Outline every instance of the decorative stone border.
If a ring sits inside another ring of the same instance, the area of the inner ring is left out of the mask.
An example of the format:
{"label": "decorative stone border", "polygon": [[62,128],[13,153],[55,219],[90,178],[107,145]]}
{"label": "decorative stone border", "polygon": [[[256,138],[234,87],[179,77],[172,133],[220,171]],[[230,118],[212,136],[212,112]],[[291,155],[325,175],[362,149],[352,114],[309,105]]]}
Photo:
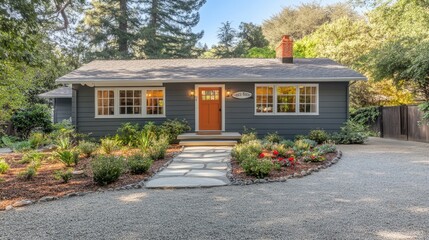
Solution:
{"label": "decorative stone border", "polygon": [[100,193],[112,191],[120,191],[134,189],[140,189],[144,187],[146,182],[159,172],[161,171],[171,163],[175,157],[183,151],[184,147],[182,147],[179,151],[175,152],[172,156],[172,158],[165,163],[160,168],[155,171],[149,176],[144,178],[140,182],[126,185],[121,187],[102,189],[101,188],[96,191],[74,192],[62,196],[56,197],[58,196],[45,196],[35,201],[26,199],[15,202],[13,204],[6,206],[5,211],[9,211],[13,209],[30,205],[37,203],[47,202],[67,198],[75,197],[80,196],[84,196],[91,193]]}
{"label": "decorative stone border", "polygon": [[[227,176],[229,179],[231,183],[230,185],[247,185],[263,183],[276,182],[284,182],[288,180],[286,179],[297,178],[301,178],[308,175],[312,174],[312,172],[318,172],[322,169],[325,169],[335,164],[340,160],[342,156],[342,152],[338,149],[336,152],[336,157],[334,158],[330,161],[325,161],[324,164],[318,166],[313,168],[311,168],[306,171],[301,171],[301,173],[295,173],[292,175],[282,176],[284,177],[270,178],[259,179],[249,180],[245,180],[235,179],[232,173],[232,166],[229,166],[231,170],[227,172]],[[231,165],[230,162],[229,165]]]}

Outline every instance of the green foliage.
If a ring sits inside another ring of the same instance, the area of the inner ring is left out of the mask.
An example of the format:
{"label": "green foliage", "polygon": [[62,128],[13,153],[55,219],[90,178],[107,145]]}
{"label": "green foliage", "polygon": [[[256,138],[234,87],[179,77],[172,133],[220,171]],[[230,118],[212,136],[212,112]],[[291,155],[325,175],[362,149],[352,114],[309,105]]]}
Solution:
{"label": "green foliage", "polygon": [[73,138],[76,136],[75,129],[75,128],[70,121],[66,120],[61,121],[63,122],[56,123],[52,125],[52,127],[53,131],[49,134],[50,138],[55,141],[56,140],[59,138],[66,137]]}
{"label": "green foliage", "polygon": [[429,123],[429,101],[424,103],[423,103],[418,106],[419,109],[422,113],[423,114],[422,117],[423,122],[425,122]]}
{"label": "green foliage", "polygon": [[317,143],[315,141],[307,139],[301,139],[296,141],[295,140],[294,146],[295,147],[293,147],[295,151],[306,151],[310,150],[310,148],[314,147]]}
{"label": "green foliage", "polygon": [[114,151],[119,149],[119,142],[115,139],[109,138],[105,138],[100,140],[101,142],[101,147],[104,153],[106,154],[110,154]]}
{"label": "green foliage", "polygon": [[248,156],[242,161],[241,161],[240,165],[246,173],[248,175],[254,176],[258,178],[263,178],[269,175],[270,172],[275,168],[275,164],[270,160],[272,159],[264,158],[260,159],[256,157],[252,156]]}
{"label": "green foliage", "polygon": [[131,173],[134,174],[142,174],[148,171],[152,165],[153,164],[153,160],[148,157],[144,157],[146,156],[140,154],[136,154],[129,157],[127,160],[128,167]]}
{"label": "green foliage", "polygon": [[305,151],[301,157],[302,160],[306,162],[321,162],[326,160],[326,159],[321,152],[315,151]]}
{"label": "green foliage", "polygon": [[276,132],[272,132],[274,133],[267,133],[264,138],[264,140],[272,143],[278,143],[282,141],[284,139]]}
{"label": "green foliage", "polygon": [[337,144],[362,144],[367,140],[369,135],[367,127],[358,123],[348,120],[341,129],[339,133],[334,133],[332,136],[332,140]]}
{"label": "green foliage", "polygon": [[37,174],[37,168],[31,165],[27,167],[26,170],[22,171],[23,172],[18,173],[18,178],[20,178],[24,180],[32,180]]}
{"label": "green foliage", "polygon": [[292,148],[294,146],[294,142],[290,140],[283,140],[279,143],[281,144],[288,148]]}
{"label": "green foliage", "polygon": [[257,140],[253,140],[248,142],[235,145],[233,149],[232,150],[232,156],[239,162],[241,162],[248,157],[256,157],[263,151],[263,147],[261,141]]}
{"label": "green foliage", "polygon": [[123,157],[117,157],[109,155],[99,155],[91,162],[91,166],[93,174],[94,181],[100,185],[106,185],[116,181],[121,175],[124,171],[125,167],[125,163]]}
{"label": "green foliage", "polygon": [[169,139],[168,137],[164,135],[160,135],[160,136],[152,138],[150,141],[150,145],[145,152],[146,153],[147,153],[150,158],[156,160],[164,158],[166,152],[169,146]]}
{"label": "green foliage", "polygon": [[7,172],[10,167],[8,163],[4,160],[6,159],[0,158],[0,174],[3,174]]}
{"label": "green foliage", "polygon": [[79,161],[79,151],[75,150],[60,150],[59,152],[58,150],[56,154],[58,159],[59,160],[67,167],[71,167],[73,165],[77,165],[77,164]]}
{"label": "green foliage", "polygon": [[20,153],[25,152],[32,150],[32,148],[30,142],[26,141],[19,141],[21,142],[17,142],[13,143],[12,148],[13,151],[16,152]]}
{"label": "green foliage", "polygon": [[240,142],[243,143],[249,143],[247,142],[253,141],[258,139],[257,137],[257,133],[255,132],[247,132],[242,134]]}
{"label": "green foliage", "polygon": [[72,143],[70,137],[64,136],[60,136],[56,141],[56,147],[57,145],[58,149],[63,150],[70,149],[72,147]]}
{"label": "green foliage", "polygon": [[138,124],[134,124],[127,122],[128,123],[123,123],[119,129],[117,131],[118,135],[118,140],[124,145],[132,147],[136,147],[137,145],[138,134],[140,130],[140,128]]}
{"label": "green foliage", "polygon": [[176,119],[172,120],[173,119],[169,119],[165,121],[164,121],[159,128],[160,128],[160,133],[165,135],[168,136],[169,142],[171,143],[175,141],[176,141],[178,135],[187,132],[191,130],[191,128],[188,123],[185,119],[181,120]]}
{"label": "green foliage", "polygon": [[269,47],[257,48],[259,47],[255,47],[251,48],[247,51],[246,58],[274,58],[276,57],[276,53],[275,50],[274,50]]}
{"label": "green foliage", "polygon": [[94,152],[98,149],[98,144],[93,142],[85,141],[80,141],[78,147],[79,151],[84,154],[87,158],[91,157]]}
{"label": "green foliage", "polygon": [[307,136],[305,135],[295,135],[294,139],[295,141],[305,139],[307,139]]}
{"label": "green foliage", "polygon": [[336,148],[335,144],[331,143],[325,143],[325,144],[318,146],[313,149],[315,153],[316,152],[317,152],[321,154],[322,155],[324,155],[328,153],[332,153],[336,152]]}
{"label": "green foliage", "polygon": [[34,162],[41,162],[43,160],[44,156],[43,154],[35,151],[30,151],[32,152],[25,153],[22,157],[20,161],[17,161],[21,164],[26,164]]}
{"label": "green foliage", "polygon": [[311,130],[308,135],[308,139],[315,141],[319,144],[321,144],[328,140],[329,139],[329,135],[326,131],[322,130]]}
{"label": "green foliage", "polygon": [[148,149],[151,143],[151,142],[156,136],[153,132],[149,131],[142,130],[140,133],[138,141],[138,147],[143,151],[144,151]]}
{"label": "green foliage", "polygon": [[16,129],[19,135],[24,138],[27,138],[32,130],[37,128],[41,128],[45,132],[51,131],[51,119],[50,112],[49,108],[45,105],[39,104],[34,104],[27,108],[19,110],[12,116],[11,120],[13,125]]}
{"label": "green foliage", "polygon": [[46,139],[44,134],[40,132],[34,132],[32,133],[31,133],[28,140],[30,144],[33,149],[37,149],[42,146],[46,143]]}
{"label": "green foliage", "polygon": [[286,146],[285,145],[280,143],[281,144],[275,144],[272,146],[272,150],[275,151],[277,151],[279,156],[285,156],[285,157],[289,155],[289,154],[287,153],[291,151],[290,147]]}
{"label": "green foliage", "polygon": [[60,171],[62,170],[55,171],[54,176],[55,179],[58,180],[62,180],[63,183],[68,183],[73,177],[73,170],[74,169],[70,168],[65,171]]}
{"label": "green foliage", "polygon": [[361,108],[351,112],[350,116],[350,120],[357,123],[364,125],[366,124],[373,123],[376,121],[380,114],[379,107],[373,106],[369,107],[367,107]]}

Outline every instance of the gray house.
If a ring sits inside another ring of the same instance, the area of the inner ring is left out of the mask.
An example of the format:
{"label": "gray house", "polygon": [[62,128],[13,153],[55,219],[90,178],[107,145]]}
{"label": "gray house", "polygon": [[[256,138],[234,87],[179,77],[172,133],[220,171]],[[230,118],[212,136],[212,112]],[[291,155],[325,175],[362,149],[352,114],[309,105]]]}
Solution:
{"label": "gray house", "polygon": [[190,124],[194,132],[204,131],[241,132],[244,126],[248,128],[255,128],[259,134],[277,131],[281,135],[290,138],[297,134],[304,134],[313,129],[324,129],[328,131],[337,131],[346,120],[348,115],[348,90],[350,81],[359,80],[367,80],[364,76],[331,60],[322,58],[308,59],[292,59],[293,40],[285,36],[277,49],[277,59],[185,59],[153,60],[100,60],[94,61],[56,80],[58,84],[69,85],[72,89],[72,120],[79,132],[90,133],[96,137],[114,134],[123,122],[130,122],[143,124],[149,120],[159,124],[167,119],[186,119]]}
{"label": "gray house", "polygon": [[69,87],[60,87],[54,90],[44,93],[37,95],[42,98],[50,99],[52,102],[53,106],[53,110],[52,119],[55,124],[64,120],[71,120],[72,100],[72,89]]}

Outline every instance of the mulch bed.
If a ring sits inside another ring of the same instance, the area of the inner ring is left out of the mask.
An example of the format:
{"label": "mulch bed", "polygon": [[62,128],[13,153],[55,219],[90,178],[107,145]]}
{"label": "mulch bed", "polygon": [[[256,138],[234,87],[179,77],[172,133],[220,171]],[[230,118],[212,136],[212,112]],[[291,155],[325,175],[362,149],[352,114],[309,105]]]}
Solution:
{"label": "mulch bed", "polygon": [[[0,210],[4,210],[6,206],[10,205],[19,200],[27,199],[35,201],[45,196],[53,196],[60,197],[72,193],[105,190],[118,188],[130,184],[137,183],[148,178],[158,171],[163,165],[174,157],[182,148],[177,145],[172,145],[167,151],[166,158],[155,161],[151,168],[147,173],[139,175],[133,175],[128,172],[124,174],[115,182],[106,186],[100,187],[92,180],[92,173],[90,169],[90,158],[84,158],[79,161],[78,165],[73,168],[76,170],[83,170],[84,174],[79,177],[75,177],[67,183],[62,183],[54,178],[54,172],[58,170],[62,170],[66,169],[62,163],[58,161],[50,161],[48,160],[42,161],[42,165],[39,169],[36,176],[32,180],[26,181],[17,177],[19,172],[24,171],[28,164],[17,163],[22,158],[23,154],[14,153],[1,155],[9,163],[10,167],[6,174],[0,176],[4,180],[0,182]],[[117,151],[112,154],[116,155],[127,156],[138,150],[126,150],[122,151]],[[50,156],[53,153],[43,153]]]}
{"label": "mulch bed", "polygon": [[[300,162],[293,167],[283,167],[279,170],[274,170],[264,179],[269,180],[277,180],[286,177],[290,177],[295,175],[293,174],[300,174],[304,171],[308,171],[308,170],[317,168],[324,165],[332,160],[337,157],[337,153],[329,153],[325,155],[326,160],[322,162]],[[253,182],[259,178],[252,176],[247,176],[243,169],[235,159],[231,159],[232,173],[232,178],[234,182]]]}

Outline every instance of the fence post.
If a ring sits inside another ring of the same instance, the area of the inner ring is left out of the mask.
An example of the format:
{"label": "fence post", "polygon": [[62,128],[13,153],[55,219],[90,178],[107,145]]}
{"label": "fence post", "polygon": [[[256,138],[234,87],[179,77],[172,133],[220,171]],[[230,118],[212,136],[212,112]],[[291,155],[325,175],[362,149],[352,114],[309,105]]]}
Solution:
{"label": "fence post", "polygon": [[410,106],[406,105],[406,112],[405,110],[406,114],[405,112],[406,116],[406,131],[407,141],[409,141],[409,107]]}
{"label": "fence post", "polygon": [[382,138],[384,137],[383,124],[383,106],[379,106],[379,121],[380,137]]}

